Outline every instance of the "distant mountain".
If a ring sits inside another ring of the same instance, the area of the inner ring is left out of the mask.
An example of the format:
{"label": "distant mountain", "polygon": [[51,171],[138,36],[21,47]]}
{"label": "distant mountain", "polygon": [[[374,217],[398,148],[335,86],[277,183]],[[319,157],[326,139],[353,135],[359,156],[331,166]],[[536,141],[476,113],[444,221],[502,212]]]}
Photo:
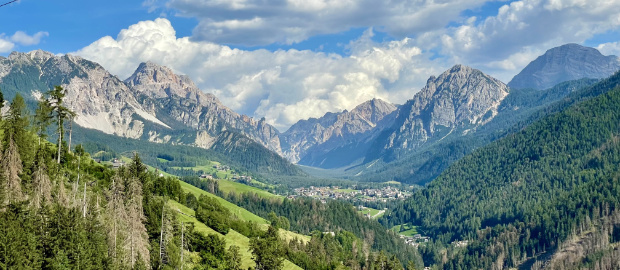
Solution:
{"label": "distant mountain", "polygon": [[[235,153],[241,153],[244,149],[252,149],[253,153],[249,153],[245,156],[274,161],[280,167],[287,167],[274,159],[269,150],[280,154],[279,132],[262,119],[258,121],[247,116],[238,114],[221,104],[215,96],[201,92],[187,76],[177,75],[168,68],[151,63],[142,63],[130,78],[124,81],[111,74],[98,64],[73,55],[58,56],[40,50],[27,53],[12,52],[8,58],[0,57],[0,88],[9,101],[17,93],[21,93],[33,108],[42,94],[58,84],[67,90],[66,101],[67,106],[78,114],[74,122],[79,126],[112,135],[160,143],[184,144],[226,153],[232,150],[224,148],[234,146]],[[236,138],[239,142],[231,143],[229,138]],[[276,155],[282,162],[288,163]]]}
{"label": "distant mountain", "polygon": [[503,99],[508,95],[509,91],[508,87],[500,81],[475,69],[465,66],[457,65],[443,73],[438,77],[433,76],[429,78],[425,87],[410,100],[400,107],[394,124],[383,132],[375,142],[366,160],[367,162],[380,157],[387,161],[396,160],[401,153],[407,153],[432,142],[438,142],[450,135],[460,136],[472,131],[488,122],[496,116],[498,107]]}
{"label": "distant mountain", "polygon": [[175,74],[171,69],[150,62],[140,64],[134,74],[124,81],[133,91],[147,97],[141,100],[143,105],[156,113],[158,117],[180,123],[183,127],[187,127],[200,131],[196,137],[195,145],[208,146],[208,138],[228,129],[235,130],[277,153],[281,153],[279,137],[279,132],[273,127],[266,123],[264,119],[256,120],[245,115],[240,115],[222,104],[214,95],[202,92],[187,76]]}
{"label": "distant mountain", "polygon": [[425,265],[433,265],[440,269],[618,269],[619,261],[617,246],[620,242],[618,231],[620,224],[619,188],[620,184],[620,115],[617,109],[620,105],[620,72],[594,85],[576,91],[549,107],[547,115],[529,125],[466,156],[453,164],[427,186],[384,215],[382,223],[388,226],[406,223],[413,225],[438,242],[425,251]]}
{"label": "distant mountain", "polygon": [[620,58],[616,56],[604,56],[596,49],[575,44],[567,44],[562,46],[550,49],[544,55],[540,56],[529,64],[507,84],[514,89],[524,88],[545,89],[552,87],[561,82],[585,78],[599,79],[609,77],[620,69]]}
{"label": "distant mountain", "polygon": [[[286,132],[281,135],[282,143],[285,147],[284,154],[291,161],[306,165],[321,167],[336,167],[339,165],[348,165],[348,163],[337,162],[339,164],[333,164],[328,160],[333,153],[329,154],[331,150],[350,143],[355,143],[367,141],[371,135],[371,130],[380,129],[384,127],[394,119],[390,116],[398,108],[392,104],[379,99],[372,99],[361,104],[350,111],[345,111],[338,113],[328,113],[320,118],[311,118],[307,120],[301,120],[289,128]],[[359,158],[359,156],[350,155],[350,157]]]}

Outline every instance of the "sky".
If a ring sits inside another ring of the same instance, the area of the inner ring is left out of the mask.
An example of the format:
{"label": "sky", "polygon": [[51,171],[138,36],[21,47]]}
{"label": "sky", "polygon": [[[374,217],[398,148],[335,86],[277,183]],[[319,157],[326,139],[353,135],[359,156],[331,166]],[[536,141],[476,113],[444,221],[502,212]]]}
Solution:
{"label": "sky", "polygon": [[100,1],[66,0],[20,0],[0,8],[0,56],[7,56],[13,51],[25,52],[40,49],[57,54],[74,54],[96,62],[121,79],[129,77],[141,62],[149,61],[172,68],[176,73],[188,75],[203,91],[215,94],[223,104],[240,113],[266,120],[282,132],[299,120],[353,108],[369,99],[380,98],[396,104],[403,104],[422,88],[431,74],[436,76],[456,64],[464,64],[478,69],[506,83],[524,67],[548,49],[568,43],[575,43],[596,48],[606,55],[620,55],[620,0],[395,0],[387,1],[365,0],[116,0]]}

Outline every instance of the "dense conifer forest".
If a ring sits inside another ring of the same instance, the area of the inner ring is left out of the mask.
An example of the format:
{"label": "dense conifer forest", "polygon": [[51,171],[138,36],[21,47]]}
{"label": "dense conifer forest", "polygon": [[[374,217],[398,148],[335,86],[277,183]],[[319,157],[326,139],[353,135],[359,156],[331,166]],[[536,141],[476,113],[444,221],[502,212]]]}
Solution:
{"label": "dense conifer forest", "polygon": [[[416,225],[433,239],[433,243],[420,249],[426,265],[435,265],[445,269],[498,269],[547,264],[557,269],[616,269],[620,266],[615,245],[618,240],[618,214],[620,199],[619,167],[620,161],[620,89],[618,85],[619,74],[611,77],[564,100],[548,109],[558,111],[503,139],[479,149],[455,163],[424,189],[417,192],[403,204],[385,215],[381,221],[386,227],[406,223]],[[560,259],[551,256],[563,253],[565,248],[581,241],[597,243],[583,245],[586,252]],[[457,241],[468,241],[466,247],[457,247]]]}

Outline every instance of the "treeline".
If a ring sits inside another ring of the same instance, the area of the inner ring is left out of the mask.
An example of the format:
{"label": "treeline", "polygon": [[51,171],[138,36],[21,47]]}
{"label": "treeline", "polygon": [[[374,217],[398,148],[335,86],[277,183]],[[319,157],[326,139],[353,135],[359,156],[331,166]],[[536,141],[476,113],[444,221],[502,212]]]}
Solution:
{"label": "treeline", "polygon": [[[620,110],[620,89],[617,84],[620,73],[584,91],[585,98],[571,97],[557,106],[562,107],[565,102],[585,100],[558,113],[550,115],[522,130],[476,151],[455,163],[424,189],[416,193],[403,204],[385,214],[380,221],[388,227],[409,222],[416,225],[435,241],[420,249],[426,265],[435,265],[444,269],[497,269],[518,267],[534,256],[554,252],[570,239],[588,231],[620,207]],[[596,260],[579,262],[576,266],[591,269],[597,264]],[[468,241],[465,248],[457,246],[455,241]],[[607,93],[588,100],[592,93]],[[615,87],[612,91],[605,87]],[[600,269],[618,269],[613,267]]]}
{"label": "treeline", "polygon": [[[330,233],[349,232],[363,240],[356,246],[361,247],[365,245],[366,250],[365,254],[368,255],[370,250],[382,251],[395,255],[398,260],[405,263],[410,261],[422,268],[422,261],[416,250],[411,246],[407,245],[394,233],[386,229],[376,221],[365,218],[357,212],[351,204],[334,200],[324,204],[317,200],[306,198],[299,198],[294,200],[284,199],[272,199],[262,198],[253,193],[242,193],[238,194],[234,192],[225,193],[220,190],[217,180],[200,179],[196,177],[185,177],[181,179],[210,193],[215,194],[266,219],[271,219],[270,215],[286,217],[291,230],[306,234],[315,235],[315,232]],[[360,265],[368,268],[370,263]]]}
{"label": "treeline", "polygon": [[[110,152],[115,155],[124,154],[130,154],[134,151],[139,152],[144,163],[154,166],[163,171],[176,175],[180,172],[189,175],[190,171],[185,169],[185,173],[174,167],[181,167],[189,165],[203,164],[207,161],[216,161],[230,166],[240,172],[252,175],[256,178],[262,178],[262,175],[269,175],[273,174],[295,176],[306,175],[300,169],[274,153],[241,135],[227,131],[210,150],[186,145],[150,142],[145,140],[130,139],[102,133],[98,131],[82,128],[75,124],[74,128],[73,140],[84,145],[85,149],[90,153],[96,153],[100,151]],[[233,141],[237,139],[244,140],[247,144],[241,143],[235,144],[228,141],[228,139]],[[163,154],[172,162],[163,161],[159,159]]]}

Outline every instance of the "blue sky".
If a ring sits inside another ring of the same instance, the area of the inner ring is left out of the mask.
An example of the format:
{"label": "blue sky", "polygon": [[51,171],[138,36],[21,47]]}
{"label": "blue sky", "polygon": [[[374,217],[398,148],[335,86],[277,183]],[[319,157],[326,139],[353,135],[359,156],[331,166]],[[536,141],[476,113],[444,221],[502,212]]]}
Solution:
{"label": "blue sky", "polygon": [[600,0],[522,0],[516,1],[458,0],[401,0],[389,1],[357,0],[209,0],[77,1],[22,0],[0,8],[0,55],[6,56],[12,51],[24,52],[41,49],[58,54],[72,53],[100,63],[113,74],[123,78],[128,77],[140,62],[149,61],[170,67],[177,72],[189,75],[203,91],[214,93],[224,104],[241,113],[256,117],[263,117],[282,130],[300,119],[320,116],[329,111],[349,110],[368,99],[376,97],[402,104],[423,87],[428,77],[439,74],[455,64],[469,65],[506,82],[532,60],[550,48],[571,42],[598,48],[605,54],[620,54],[620,2]]}

